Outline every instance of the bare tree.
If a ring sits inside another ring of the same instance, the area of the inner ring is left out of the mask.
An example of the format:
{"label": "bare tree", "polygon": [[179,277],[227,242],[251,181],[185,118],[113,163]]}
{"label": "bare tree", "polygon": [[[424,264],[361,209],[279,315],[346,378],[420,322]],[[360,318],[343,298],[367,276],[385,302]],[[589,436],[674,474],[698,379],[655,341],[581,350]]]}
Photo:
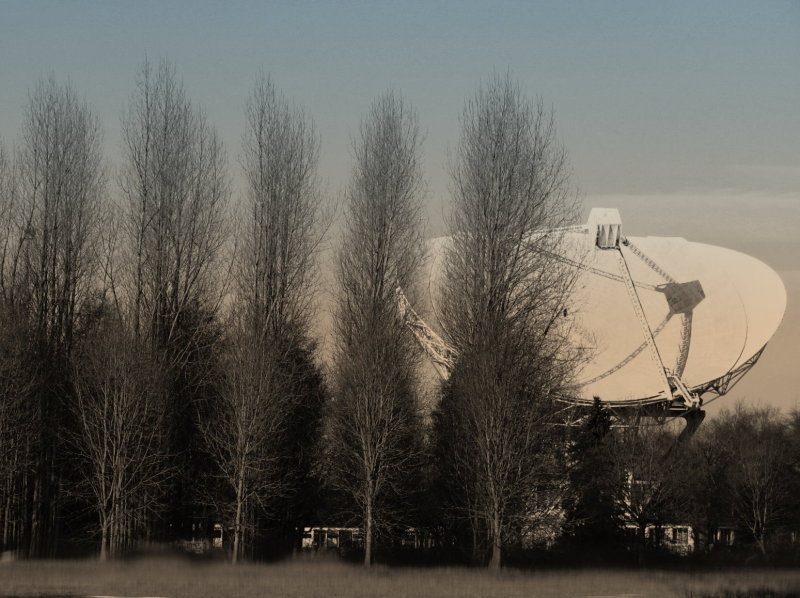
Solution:
{"label": "bare tree", "polygon": [[198,401],[213,390],[215,344],[219,341],[216,318],[225,289],[226,204],[229,196],[225,154],[219,137],[200,110],[191,103],[173,66],[163,60],[156,68],[146,61],[139,72],[136,91],[129,102],[122,129],[124,161],[120,182],[125,200],[120,228],[123,240],[112,278],[115,299],[121,316],[136,337],[144,342],[153,360],[161,365],[170,405],[165,424],[177,472],[182,472],[168,498],[167,534],[178,535],[191,516],[196,485],[191,472],[199,466],[200,451],[196,426]]}
{"label": "bare tree", "polygon": [[499,567],[500,552],[505,543],[521,540],[520,529],[531,533],[542,527],[553,527],[553,508],[558,509],[567,489],[563,483],[566,471],[560,454],[564,443],[564,429],[553,425],[558,422],[554,402],[546,399],[551,391],[543,383],[549,379],[549,373],[519,367],[520,361],[510,363],[513,353],[495,353],[486,350],[461,356],[437,411],[437,441],[445,445],[444,455],[438,466],[442,478],[447,485],[459,489],[452,494],[456,500],[450,503],[451,517],[469,523],[473,545],[473,559],[477,562],[483,561],[482,548],[485,539],[489,544],[491,568]]}
{"label": "bare tree", "polygon": [[3,299],[0,303],[0,525],[3,529],[0,547],[3,551],[21,549],[26,511],[31,507],[23,490],[35,465],[32,451],[38,430],[34,426],[35,421],[31,416],[32,392],[35,380],[31,376],[29,353],[28,330],[22,316],[9,301]]}
{"label": "bare tree", "polygon": [[796,501],[793,493],[791,472],[795,464],[792,459],[786,421],[775,408],[763,407],[747,407],[740,403],[733,412],[724,412],[711,423],[711,435],[715,440],[716,448],[725,455],[727,466],[726,479],[734,521],[750,532],[762,556],[767,556],[769,538],[787,519]]}
{"label": "bare tree", "polygon": [[17,208],[12,168],[4,147],[0,143],[0,228],[3,241],[0,250],[0,480],[0,509],[0,520],[2,524],[2,551],[17,546],[22,507],[19,486],[23,472],[27,466],[25,448],[31,444],[26,405],[30,390],[25,368],[26,332],[23,313],[17,313],[14,301],[18,283],[15,271],[19,265],[19,237]]}
{"label": "bare tree", "polygon": [[419,457],[418,412],[415,389],[415,346],[396,305],[397,286],[412,294],[416,285],[416,273],[423,255],[420,216],[421,169],[420,164],[420,137],[416,115],[399,94],[389,91],[376,100],[363,120],[354,147],[356,163],[346,198],[346,222],[344,241],[338,256],[340,292],[336,317],[337,342],[333,379],[336,397],[331,400],[325,440],[327,481],[345,494],[364,530],[365,546],[364,565],[371,563],[375,530],[391,521],[398,499],[407,493]]}
{"label": "bare tree", "polygon": [[553,323],[565,308],[574,277],[551,256],[559,252],[564,235],[556,229],[571,222],[575,215],[575,197],[569,186],[565,151],[557,144],[553,116],[539,102],[530,102],[509,75],[494,75],[467,101],[462,117],[462,134],[452,169],[453,205],[449,222],[452,241],[446,252],[440,314],[445,334],[460,357],[451,377],[451,393],[446,395],[454,404],[441,407],[454,418],[445,425],[461,430],[465,442],[455,446],[465,482],[471,485],[466,507],[481,518],[491,546],[490,568],[500,567],[503,543],[520,515],[521,498],[535,491],[536,484],[551,475],[537,466],[552,461],[536,456],[553,444],[547,424],[553,416],[553,395],[567,383],[573,361],[564,329]]}
{"label": "bare tree", "polygon": [[51,352],[69,354],[81,309],[93,293],[96,244],[99,232],[99,217],[105,186],[105,176],[102,162],[101,135],[98,121],[69,85],[60,85],[52,77],[41,80],[30,96],[16,159],[16,176],[19,216],[15,241],[22,246],[23,276],[39,344]]}
{"label": "bare tree", "polygon": [[246,304],[248,317],[252,319],[252,327],[260,334],[274,338],[284,338],[292,334],[307,335],[315,274],[315,260],[323,231],[320,208],[321,196],[317,187],[316,170],[319,151],[319,140],[310,117],[300,108],[293,107],[278,91],[270,78],[262,73],[257,79],[246,106],[247,127],[243,142],[243,163],[247,184],[247,219],[244,225],[237,282],[240,301]]}
{"label": "bare tree", "polygon": [[207,122],[204,114],[192,105],[172,65],[163,60],[156,69],[146,60],[137,77],[137,90],[131,99],[123,123],[124,165],[120,184],[128,203],[123,228],[126,239],[130,269],[121,287],[131,305],[122,314],[129,316],[134,333],[158,347],[168,346],[178,338],[182,320],[188,312],[202,308],[216,310],[220,290],[213,279],[221,260],[226,237],[225,212],[229,191],[226,175],[226,157],[218,134]]}
{"label": "bare tree", "polygon": [[32,466],[25,470],[19,488],[27,494],[20,502],[23,508],[19,541],[27,554],[40,555],[54,553],[61,505],[64,474],[59,435],[63,426],[63,417],[71,392],[68,364],[78,331],[92,310],[97,284],[95,274],[96,250],[105,184],[105,178],[101,155],[101,135],[98,121],[70,85],[60,85],[52,76],[41,80],[29,95],[21,134],[15,153],[11,179],[3,181],[3,215],[2,286],[4,306],[26,330],[25,374],[32,383],[24,417],[36,431],[22,451],[32,459]]}
{"label": "bare tree", "polygon": [[282,492],[259,493],[261,528],[269,525],[273,548],[284,542],[298,543],[297,531],[312,514],[309,503],[319,482],[312,479],[313,461],[309,447],[317,438],[320,426],[323,395],[322,378],[314,359],[315,345],[310,331],[317,277],[316,260],[329,217],[322,208],[316,173],[319,151],[319,140],[311,117],[301,108],[291,104],[277,89],[272,80],[263,73],[258,75],[245,108],[247,128],[243,137],[243,164],[247,192],[234,276],[235,308],[243,320],[240,330],[249,340],[272,348],[262,357],[273,361],[263,366],[273,379],[269,382],[271,397],[264,398],[282,409],[283,433],[263,443],[280,468],[272,473],[281,479]]}
{"label": "bare tree", "polygon": [[216,405],[215,416],[200,423],[206,448],[216,463],[219,476],[231,497],[231,501],[220,501],[220,507],[232,521],[233,535],[232,562],[236,563],[243,555],[247,531],[253,533],[251,513],[257,507],[264,508],[270,499],[286,491],[286,482],[275,475],[280,465],[281,455],[278,449],[285,433],[289,398],[284,388],[280,388],[280,380],[275,370],[280,358],[271,354],[275,348],[250,331],[240,329],[227,352],[225,375]]}
{"label": "bare tree", "polygon": [[165,405],[158,375],[141,343],[130,337],[120,326],[116,318],[101,324],[86,344],[75,371],[76,397],[71,409],[76,426],[68,438],[82,470],[83,480],[81,487],[89,498],[97,514],[100,537],[100,561],[117,556],[143,535],[142,525],[148,511],[152,511],[162,493],[160,486],[167,474],[163,440]]}
{"label": "bare tree", "polygon": [[16,284],[16,271],[19,255],[18,221],[15,182],[13,177],[12,166],[4,146],[0,140],[0,229],[2,236],[2,247],[0,247],[0,292],[4,303],[12,300]]}

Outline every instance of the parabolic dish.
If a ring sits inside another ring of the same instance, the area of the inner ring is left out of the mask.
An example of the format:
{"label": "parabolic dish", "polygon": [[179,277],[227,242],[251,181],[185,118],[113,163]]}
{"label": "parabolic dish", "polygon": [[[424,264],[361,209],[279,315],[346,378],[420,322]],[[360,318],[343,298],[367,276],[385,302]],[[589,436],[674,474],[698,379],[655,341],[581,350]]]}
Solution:
{"label": "parabolic dish", "polygon": [[[677,375],[690,390],[701,395],[708,390],[724,395],[729,380],[751,367],[780,324],[786,307],[786,291],[780,278],[768,265],[743,253],[675,237],[623,237],[617,228],[620,241],[615,247],[598,247],[598,229],[591,216],[589,224],[567,230],[559,260],[577,275],[577,284],[569,302],[568,315],[574,343],[586,349],[587,359],[577,372],[573,401],[589,403],[596,395],[609,404],[632,405],[662,402],[674,398],[666,396],[664,372]],[[445,249],[450,239],[445,237],[430,241],[429,286],[434,314]],[[647,340],[649,329],[658,354]]]}

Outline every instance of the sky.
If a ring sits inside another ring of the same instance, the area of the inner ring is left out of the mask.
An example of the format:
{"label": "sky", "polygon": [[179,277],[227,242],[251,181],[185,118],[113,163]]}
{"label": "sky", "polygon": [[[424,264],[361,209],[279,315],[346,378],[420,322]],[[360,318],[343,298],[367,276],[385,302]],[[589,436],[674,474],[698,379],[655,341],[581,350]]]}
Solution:
{"label": "sky", "polygon": [[244,124],[243,105],[257,71],[264,69],[288,97],[305,106],[314,118],[321,137],[320,176],[327,196],[338,197],[352,166],[351,138],[372,99],[390,87],[400,91],[416,107],[423,132],[428,234],[443,234],[443,214],[449,200],[447,163],[458,139],[459,117],[464,101],[492,71],[510,71],[528,95],[540,97],[555,112],[559,139],[569,153],[573,182],[586,206],[619,207],[626,234],[675,236],[736,249],[759,258],[778,272],[788,291],[788,306],[782,325],[760,361],[729,396],[708,407],[711,413],[740,399],[789,410],[800,405],[800,115],[800,1],[676,1],[379,2],[19,1],[0,0],[0,138],[9,148],[18,134],[27,95],[42,75],[70,82],[102,121],[106,151],[112,172],[120,155],[120,119],[143,60],[167,58],[175,65],[192,100],[202,107],[225,141],[234,180],[239,176],[238,153]]}

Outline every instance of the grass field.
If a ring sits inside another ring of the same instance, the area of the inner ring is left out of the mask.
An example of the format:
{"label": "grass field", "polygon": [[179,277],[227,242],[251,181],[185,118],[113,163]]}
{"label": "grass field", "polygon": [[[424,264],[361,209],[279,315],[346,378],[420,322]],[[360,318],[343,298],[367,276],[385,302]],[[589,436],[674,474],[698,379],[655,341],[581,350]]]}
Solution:
{"label": "grass field", "polygon": [[0,565],[0,596],[162,596],[194,598],[242,597],[249,598],[325,596],[329,597],[500,597],[675,596],[695,597],[800,596],[800,570],[775,570],[693,573],[653,570],[548,570],[539,572],[507,570],[495,575],[483,570],[455,568],[422,569],[375,567],[368,572],[357,566],[328,561],[292,561],[276,564],[249,564],[234,566],[222,563],[195,563],[179,559],[151,558],[105,564],[89,561],[18,561]]}

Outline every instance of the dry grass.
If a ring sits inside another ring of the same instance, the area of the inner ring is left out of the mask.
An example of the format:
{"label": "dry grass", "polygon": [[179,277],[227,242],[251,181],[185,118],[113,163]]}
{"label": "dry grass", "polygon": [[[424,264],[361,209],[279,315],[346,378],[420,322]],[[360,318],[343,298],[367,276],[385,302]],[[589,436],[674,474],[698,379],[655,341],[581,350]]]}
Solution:
{"label": "dry grass", "polygon": [[507,571],[494,575],[485,571],[456,568],[417,569],[376,567],[368,572],[359,567],[328,561],[294,561],[271,565],[251,564],[232,566],[221,563],[194,563],[179,559],[150,559],[105,564],[89,561],[34,561],[0,564],[0,596],[80,596],[95,595],[184,597],[188,598],[251,597],[387,597],[490,597],[681,596],[800,596],[800,571],[757,571],[726,573],[683,573],[654,570],[619,571],[593,569],[531,572]]}

